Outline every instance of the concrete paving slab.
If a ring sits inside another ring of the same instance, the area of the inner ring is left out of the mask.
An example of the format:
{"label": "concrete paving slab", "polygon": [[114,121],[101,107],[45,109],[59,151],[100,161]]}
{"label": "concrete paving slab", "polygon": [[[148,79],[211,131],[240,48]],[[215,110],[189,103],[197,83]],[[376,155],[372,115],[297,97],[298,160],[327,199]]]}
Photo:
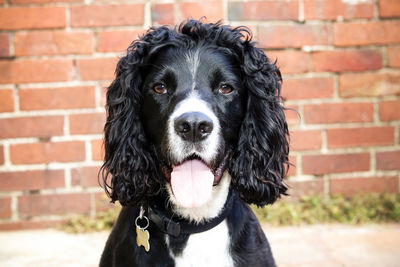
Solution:
{"label": "concrete paving slab", "polygon": [[109,232],[81,234],[69,234],[56,230],[50,229],[48,230],[38,230],[20,231],[0,232],[0,266],[5,267],[22,267],[26,266],[43,267],[64,267],[75,266],[90,267],[98,266],[99,259]]}
{"label": "concrete paving slab", "polygon": [[289,227],[269,228],[267,225],[264,229],[270,241],[272,249],[278,265],[283,267],[306,266],[347,266],[356,267],[367,266],[400,267],[400,225],[396,224],[394,225],[375,225],[359,226],[337,225],[321,225],[294,227]]}
{"label": "concrete paving slab", "polygon": [[[362,266],[400,267],[400,224],[393,225],[377,225],[357,226],[335,225],[323,225],[292,227],[278,227],[264,226],[265,231],[270,241],[277,264],[282,267],[303,266],[324,266],[349,266],[353,267]],[[46,230],[36,230],[0,232],[0,267],[21,267],[25,266],[44,267],[60,267],[79,266],[88,267],[97,266],[103,248],[109,232],[78,234],[69,234],[52,229]]]}

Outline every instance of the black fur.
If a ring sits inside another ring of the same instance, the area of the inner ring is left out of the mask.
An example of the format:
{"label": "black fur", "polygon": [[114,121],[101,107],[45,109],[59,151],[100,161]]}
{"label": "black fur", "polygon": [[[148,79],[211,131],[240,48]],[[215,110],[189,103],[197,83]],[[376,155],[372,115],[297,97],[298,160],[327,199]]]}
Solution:
{"label": "black fur", "polygon": [[168,251],[169,248],[177,254],[184,248],[186,237],[181,237],[170,242],[170,248],[166,247],[163,235],[154,225],[150,223],[151,252],[147,253],[136,247],[135,234],[132,224],[138,213],[138,206],[149,204],[155,199],[165,196],[165,185],[168,181],[168,168],[177,162],[166,154],[165,129],[161,126],[166,122],[176,103],[186,95],[186,91],[178,92],[178,87],[175,83],[176,91],[168,98],[153,96],[148,89],[152,84],[152,77],[157,75],[159,68],[155,63],[166,65],[169,57],[177,58],[179,52],[200,49],[203,54],[213,54],[207,58],[226,68],[217,69],[225,79],[230,80],[236,90],[228,96],[221,96],[209,92],[201,91],[203,98],[209,101],[221,124],[223,139],[218,156],[209,165],[215,168],[227,160],[226,169],[232,177],[231,184],[237,196],[234,203],[234,207],[227,219],[231,241],[231,250],[236,266],[274,266],[270,248],[258,222],[246,203],[262,206],[273,202],[288,190],[282,181],[288,166],[288,131],[280,94],[281,88],[281,74],[275,63],[270,61],[261,49],[255,47],[248,30],[242,27],[234,28],[220,24],[207,24],[190,19],[175,29],[164,27],[153,28],[128,48],[126,56],[120,59],[116,71],[116,78],[107,90],[107,121],[105,127],[105,160],[101,173],[106,191],[114,202],[118,200],[124,207],[109,239],[102,257],[100,266],[174,266],[174,261]]}
{"label": "black fur", "polygon": [[236,149],[230,164],[230,174],[233,176],[232,183],[238,194],[245,202],[256,204],[260,206],[273,203],[281,194],[285,194],[287,187],[281,182],[286,173],[285,165],[288,166],[288,157],[289,149],[287,137],[288,131],[283,108],[281,104],[280,89],[281,91],[281,75],[279,70],[275,64],[270,63],[263,51],[251,45],[247,45],[244,50],[243,61],[241,64],[242,73],[244,80],[244,85],[247,89],[248,94],[246,115],[241,127],[239,141]]}

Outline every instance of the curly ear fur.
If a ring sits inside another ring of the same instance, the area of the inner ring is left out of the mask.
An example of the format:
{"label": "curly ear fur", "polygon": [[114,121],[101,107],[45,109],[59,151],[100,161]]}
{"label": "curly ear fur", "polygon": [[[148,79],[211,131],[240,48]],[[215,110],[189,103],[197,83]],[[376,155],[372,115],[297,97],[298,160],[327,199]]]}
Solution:
{"label": "curly ear fur", "polygon": [[232,184],[239,196],[248,203],[253,203],[261,206],[272,203],[283,194],[285,194],[287,188],[282,179],[286,173],[285,165],[289,166],[288,157],[289,150],[288,137],[288,130],[280,94],[281,86],[281,75],[279,70],[275,64],[270,62],[262,50],[254,47],[251,43],[246,40],[244,51],[243,62],[241,65],[244,80],[244,84],[247,89],[248,94],[247,105],[247,111],[241,127],[238,144],[230,163],[230,172],[232,176]]}
{"label": "curly ear fur", "polygon": [[[107,93],[107,120],[104,129],[105,161],[100,172],[103,179],[103,186],[114,203],[117,199],[123,205],[140,205],[147,202],[150,197],[156,194],[160,188],[161,173],[154,148],[148,143],[140,117],[142,96],[141,89],[143,74],[147,59],[154,48],[164,45],[164,41],[168,36],[168,30],[165,26],[149,32],[139,40],[134,42],[127,50],[127,55],[119,60],[116,70],[116,78],[108,88]],[[111,182],[107,182],[111,176]]]}

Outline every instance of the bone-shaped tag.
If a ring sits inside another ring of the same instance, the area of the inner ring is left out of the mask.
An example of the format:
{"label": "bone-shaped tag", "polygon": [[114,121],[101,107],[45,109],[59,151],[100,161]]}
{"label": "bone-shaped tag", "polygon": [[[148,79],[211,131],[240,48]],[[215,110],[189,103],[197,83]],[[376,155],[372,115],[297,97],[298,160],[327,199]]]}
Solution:
{"label": "bone-shaped tag", "polygon": [[150,249],[150,245],[149,241],[150,235],[148,231],[137,226],[136,229],[137,239],[136,237],[137,246],[143,246],[146,252],[148,252]]}

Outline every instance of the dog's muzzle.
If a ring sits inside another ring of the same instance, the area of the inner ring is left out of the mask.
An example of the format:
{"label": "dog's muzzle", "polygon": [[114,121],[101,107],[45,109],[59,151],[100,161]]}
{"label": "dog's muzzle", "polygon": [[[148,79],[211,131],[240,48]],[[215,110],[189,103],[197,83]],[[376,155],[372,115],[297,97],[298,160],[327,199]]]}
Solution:
{"label": "dog's muzzle", "polygon": [[223,172],[224,164],[219,162],[215,162],[215,157],[218,152],[220,130],[218,120],[214,114],[204,102],[198,99],[190,98],[179,105],[177,109],[171,116],[169,123],[169,151],[172,161],[168,167],[167,165],[165,176],[170,182],[172,192],[177,202],[180,206],[188,208],[198,207],[204,205],[211,198],[213,185],[218,183]]}

